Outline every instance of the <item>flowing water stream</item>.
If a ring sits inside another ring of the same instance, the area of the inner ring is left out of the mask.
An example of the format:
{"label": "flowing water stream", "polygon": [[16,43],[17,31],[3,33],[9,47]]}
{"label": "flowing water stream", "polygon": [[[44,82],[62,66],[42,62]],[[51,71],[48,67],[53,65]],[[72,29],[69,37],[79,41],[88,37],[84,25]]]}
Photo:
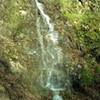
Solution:
{"label": "flowing water stream", "polygon": [[[40,67],[41,71],[39,79],[39,82],[42,87],[52,91],[53,95],[53,100],[63,100],[62,96],[60,96],[60,91],[61,91],[65,90],[66,86],[65,79],[66,81],[66,73],[64,69],[64,66],[62,66],[63,60],[63,55],[61,47],[59,47],[59,43],[58,38],[59,40],[58,31],[57,33],[54,29],[54,25],[51,22],[51,20],[49,16],[44,12],[44,8],[42,3],[41,3],[37,0],[35,0],[37,17],[37,21],[36,23],[37,27],[37,31],[38,39],[40,47],[40,62],[41,60]],[[47,27],[43,29],[43,26]],[[47,30],[48,31],[43,31],[43,30]],[[42,19],[42,23],[41,25],[41,21]]]}

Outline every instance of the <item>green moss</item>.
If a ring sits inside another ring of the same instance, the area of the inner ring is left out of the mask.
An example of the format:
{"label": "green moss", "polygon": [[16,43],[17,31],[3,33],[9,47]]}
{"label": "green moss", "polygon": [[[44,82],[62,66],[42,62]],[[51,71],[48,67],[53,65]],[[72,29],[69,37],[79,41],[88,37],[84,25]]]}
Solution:
{"label": "green moss", "polygon": [[21,17],[19,11],[19,7],[18,3],[14,0],[10,0],[12,1],[9,1],[9,6],[7,10],[8,18],[7,23],[8,21],[8,26],[12,29],[16,29],[14,28],[18,27],[19,22],[20,24]]}
{"label": "green moss", "polygon": [[88,7],[85,8],[80,4],[81,3],[76,0],[60,0],[61,6],[61,11],[63,15],[67,18],[68,18],[68,19],[72,24],[77,25],[81,23],[79,22],[82,22],[85,17],[85,14],[88,9],[86,8]]}

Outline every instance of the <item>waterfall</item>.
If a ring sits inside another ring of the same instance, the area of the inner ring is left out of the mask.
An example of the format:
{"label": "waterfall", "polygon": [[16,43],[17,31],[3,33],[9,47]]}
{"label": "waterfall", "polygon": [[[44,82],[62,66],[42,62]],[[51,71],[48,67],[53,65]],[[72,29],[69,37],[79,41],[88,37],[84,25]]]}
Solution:
{"label": "waterfall", "polygon": [[[59,37],[58,34],[59,33],[54,30],[54,26],[52,22],[51,24],[51,20],[50,18],[46,13],[45,15],[43,4],[41,3],[37,0],[35,0],[37,16],[37,23],[36,21],[38,39],[40,46],[41,51],[40,56],[41,63],[40,65],[41,73],[39,79],[40,83],[42,87],[50,90],[53,92],[53,100],[63,100],[61,96],[59,95],[60,91],[63,91],[65,89],[66,85],[65,86],[66,82],[65,84],[66,77],[66,74],[63,66],[61,65],[63,61],[63,55],[61,47],[58,46],[58,39]],[[47,33],[44,35],[43,29],[41,28],[43,25],[41,25],[41,20],[42,20],[44,24],[45,25],[49,28],[45,29],[47,30]]]}

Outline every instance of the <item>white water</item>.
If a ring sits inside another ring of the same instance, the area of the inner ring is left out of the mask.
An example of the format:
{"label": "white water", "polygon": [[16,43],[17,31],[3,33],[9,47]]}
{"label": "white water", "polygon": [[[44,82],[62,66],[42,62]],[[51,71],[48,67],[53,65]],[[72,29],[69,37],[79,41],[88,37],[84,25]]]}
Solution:
{"label": "white water", "polygon": [[51,23],[49,22],[51,21],[49,16],[44,13],[44,11],[43,4],[39,3],[38,0],[35,0],[37,7],[45,23],[48,25],[49,31],[50,34],[47,35],[47,39],[49,37],[54,43],[58,43],[58,33],[54,31],[54,25]]}
{"label": "white water", "polygon": [[[41,75],[40,75],[39,79],[41,86],[48,89],[53,91],[53,100],[63,100],[61,96],[59,95],[59,91],[61,91],[65,89],[65,86],[66,74],[64,70],[64,67],[61,67],[60,63],[61,64],[63,60],[63,55],[62,50],[58,45],[58,33],[54,31],[54,26],[51,22],[50,24],[51,20],[50,17],[46,14],[45,14],[43,6],[40,2],[37,1],[39,0],[35,0],[35,3],[37,8],[36,13],[37,11],[37,33],[40,46],[41,52],[41,57],[40,59],[42,63],[39,65],[43,67],[40,67],[41,71]],[[48,26],[47,33],[44,37],[44,35],[41,28],[42,25],[43,27],[43,23],[41,26],[41,20],[43,20],[44,23]],[[38,11],[41,14],[39,15],[38,16]],[[45,38],[46,42],[44,40]],[[42,16],[42,19],[41,18]]]}
{"label": "white water", "polygon": [[42,4],[37,1],[39,0],[35,0],[37,6],[39,11],[40,11],[41,14],[43,18],[46,22],[48,24],[49,28],[50,31],[54,31],[54,27],[53,24],[50,23],[50,17],[44,13],[43,5]]}
{"label": "white water", "polygon": [[63,100],[62,96],[59,95],[59,92],[54,92],[53,96],[54,94],[53,99],[54,100]]}

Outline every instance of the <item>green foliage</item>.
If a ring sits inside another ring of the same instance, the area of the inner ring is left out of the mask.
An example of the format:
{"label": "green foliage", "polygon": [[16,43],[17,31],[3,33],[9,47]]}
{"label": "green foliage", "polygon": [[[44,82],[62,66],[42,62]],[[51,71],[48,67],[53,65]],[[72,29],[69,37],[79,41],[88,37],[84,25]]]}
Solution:
{"label": "green foliage", "polygon": [[94,79],[94,67],[95,69],[94,65],[96,64],[94,57],[93,59],[92,57],[89,53],[85,58],[85,62],[82,69],[81,70],[80,77],[81,75],[80,82],[81,86],[86,87],[93,85]]}
{"label": "green foliage", "polygon": [[96,73],[99,73],[100,75],[100,66],[96,67]]}
{"label": "green foliage", "polygon": [[97,66],[95,70],[95,75],[94,79],[95,77],[95,82],[100,84],[100,76],[99,78],[100,74],[100,66]]}
{"label": "green foliage", "polygon": [[85,49],[87,49],[87,51],[91,51],[91,50],[93,51],[88,53],[92,53],[94,57],[98,55],[100,55],[100,43],[99,45],[100,41],[100,30],[99,26],[100,26],[98,22],[100,22],[100,19],[99,12],[93,13],[95,12],[88,12],[87,14],[87,18],[85,18],[84,22],[83,22],[79,25],[81,26],[77,28],[76,31],[77,38],[79,43],[83,46],[84,46]]}
{"label": "green foliage", "polygon": [[[84,62],[87,62],[83,65],[82,72],[79,74],[81,75],[80,84],[85,87],[89,86],[93,84],[93,80],[98,80],[98,73],[96,77],[94,77],[93,69],[94,70],[97,63],[96,58],[98,56],[100,56],[100,22],[100,4],[99,0],[87,0],[83,2],[83,4],[81,3],[77,0],[59,0],[60,2],[61,7],[61,11],[64,17],[71,23],[74,28],[76,35],[76,40],[82,51],[85,55],[83,56],[84,60]],[[99,68],[97,68],[97,71],[99,71]]]}
{"label": "green foliage", "polygon": [[[9,31],[6,36],[8,35],[9,37],[10,38],[14,40],[16,42],[17,42],[26,36],[23,35],[28,34],[30,34],[30,31],[35,29],[33,28],[35,25],[36,24],[32,25],[34,22],[35,24],[34,18],[32,14],[32,9],[35,10],[29,6],[27,5],[30,5],[28,1],[29,0],[17,0],[19,1],[15,0],[8,0],[7,3],[5,11],[6,14],[4,15],[6,16],[5,23],[6,27]],[[35,13],[34,10],[33,12]]]}
{"label": "green foliage", "polygon": [[14,0],[10,0],[12,1],[9,1],[9,6],[7,10],[8,18],[7,22],[8,20],[8,24],[11,29],[16,29],[14,28],[18,27],[19,23],[20,23],[21,17],[19,11],[19,7],[18,3]]}
{"label": "green foliage", "polygon": [[85,67],[81,70],[83,71],[79,74],[81,74],[81,79],[80,81],[81,83],[80,82],[81,86],[86,87],[90,86],[93,82],[93,77],[92,70],[90,68],[86,67]]}
{"label": "green foliage", "polygon": [[76,25],[76,26],[80,24],[80,22],[82,22],[86,16],[85,12],[86,13],[88,11],[87,6],[85,7],[82,6],[79,1],[75,0],[60,0],[61,6],[61,11],[64,16],[74,25]]}
{"label": "green foliage", "polygon": [[[90,46],[90,48],[95,45],[97,45],[95,44],[99,45],[98,43],[100,42],[100,27],[99,29],[100,25],[99,23],[100,21],[100,15],[99,11],[100,11],[99,7],[100,5],[98,0],[92,1],[92,0],[84,2],[84,7],[79,1],[75,0],[60,0],[61,6],[61,11],[64,17],[68,19],[76,29],[74,30],[76,30],[76,34],[78,38],[78,40],[80,43],[81,44],[88,46],[86,47]],[[92,44],[91,45],[91,40],[94,43]]]}

